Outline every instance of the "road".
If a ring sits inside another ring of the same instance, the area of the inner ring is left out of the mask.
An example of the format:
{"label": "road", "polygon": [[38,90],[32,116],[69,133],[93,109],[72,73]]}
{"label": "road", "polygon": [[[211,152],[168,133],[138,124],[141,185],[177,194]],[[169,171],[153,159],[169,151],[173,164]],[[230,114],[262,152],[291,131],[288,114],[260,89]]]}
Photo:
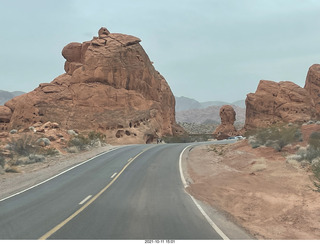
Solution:
{"label": "road", "polygon": [[190,196],[185,191],[180,177],[179,164],[179,155],[188,144],[162,144],[160,145],[137,145],[122,147],[116,150],[103,154],[36,187],[0,202],[0,239],[79,239],[103,239],[107,240],[118,239],[168,239],[183,240],[194,239],[198,240],[207,239],[223,239],[220,235],[214,230],[197,207]]}

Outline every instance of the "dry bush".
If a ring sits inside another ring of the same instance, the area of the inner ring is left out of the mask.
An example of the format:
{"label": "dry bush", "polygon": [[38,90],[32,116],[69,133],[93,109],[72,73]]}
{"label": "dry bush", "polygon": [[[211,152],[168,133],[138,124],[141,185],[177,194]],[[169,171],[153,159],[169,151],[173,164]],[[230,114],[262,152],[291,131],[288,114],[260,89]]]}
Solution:
{"label": "dry bush", "polygon": [[20,156],[28,156],[28,155],[37,153],[37,150],[38,152],[40,148],[36,143],[39,138],[32,134],[23,134],[21,137],[17,138],[12,138],[9,142],[8,144],[11,152]]}
{"label": "dry bush", "polygon": [[254,131],[250,131],[252,132],[247,135],[251,134],[252,136],[249,137],[249,142],[253,148],[258,148],[256,147],[262,146],[273,147],[276,151],[281,151],[283,147],[289,144],[295,142],[300,141],[302,140],[302,136],[300,128],[296,125],[276,125],[266,128],[261,128]]}
{"label": "dry bush", "polygon": [[312,167],[313,176],[312,177],[313,184],[315,188],[315,191],[320,192],[320,163],[315,163],[317,164],[313,164]]}

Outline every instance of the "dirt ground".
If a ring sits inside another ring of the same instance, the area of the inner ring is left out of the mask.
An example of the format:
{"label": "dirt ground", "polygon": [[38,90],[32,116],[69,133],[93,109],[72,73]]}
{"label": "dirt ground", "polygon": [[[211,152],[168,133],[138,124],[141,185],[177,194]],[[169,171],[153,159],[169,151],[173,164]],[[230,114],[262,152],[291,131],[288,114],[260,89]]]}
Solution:
{"label": "dirt ground", "polygon": [[320,239],[320,194],[312,190],[311,172],[297,165],[286,163],[286,155],[290,154],[290,148],[277,152],[272,148],[265,147],[253,149],[249,146],[246,139],[230,145],[206,145],[193,148],[189,153],[187,161],[189,181],[192,181],[187,189],[193,196],[232,216],[235,221],[257,239],[298,240]]}

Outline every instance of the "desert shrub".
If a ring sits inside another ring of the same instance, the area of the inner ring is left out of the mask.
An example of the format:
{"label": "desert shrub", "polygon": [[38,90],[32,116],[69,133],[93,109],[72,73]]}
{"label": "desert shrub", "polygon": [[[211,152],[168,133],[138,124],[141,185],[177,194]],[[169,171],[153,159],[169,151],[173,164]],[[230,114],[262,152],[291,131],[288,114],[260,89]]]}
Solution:
{"label": "desert shrub", "polygon": [[79,149],[80,150],[86,150],[91,141],[89,138],[83,135],[79,134],[80,135],[75,136],[68,142],[68,146],[71,147],[75,147]]}
{"label": "desert shrub", "polygon": [[106,135],[100,132],[92,131],[88,134],[88,137],[91,141],[100,140],[100,142],[106,142]]}
{"label": "desert shrub", "polygon": [[213,139],[213,138],[212,134],[183,134],[185,135],[175,136],[166,136],[162,138],[163,141],[167,143],[188,143],[193,142],[208,141],[209,139]]}
{"label": "desert shrub", "polygon": [[310,136],[308,142],[309,145],[308,146],[304,151],[300,152],[298,150],[298,154],[301,155],[301,160],[306,160],[310,163],[312,163],[313,160],[319,157],[320,157],[320,132],[313,132]]}
{"label": "desert shrub", "polygon": [[312,178],[315,189],[315,191],[320,192],[320,163],[315,163],[317,164],[313,164],[312,167],[313,176]]}
{"label": "desert shrub", "polygon": [[37,142],[38,138],[33,135],[29,134],[25,134],[18,138],[12,138],[10,142],[8,143],[10,151],[21,156],[27,156],[31,154],[35,154],[39,149],[41,147],[37,146]]}
{"label": "desert shrub", "polygon": [[14,165],[11,165],[5,168],[5,172],[10,173],[20,173],[21,172],[19,168],[18,167]]}
{"label": "desert shrub", "polygon": [[61,153],[55,148],[51,148],[51,147],[49,148],[41,148],[39,152],[39,154],[47,156],[55,156]]}
{"label": "desert shrub", "polygon": [[283,147],[287,145],[296,141],[301,141],[302,139],[302,135],[300,130],[298,126],[290,125],[291,126],[279,125],[275,125],[277,126],[273,126],[266,128],[262,128],[250,133],[250,134],[254,134],[253,135],[249,141],[249,142],[253,148],[258,148],[256,147],[263,146],[272,147],[278,151],[281,151]]}
{"label": "desert shrub", "polygon": [[82,134],[81,134],[73,136],[71,140],[68,143],[68,147],[74,151],[72,148],[76,147],[79,150],[84,151],[82,150],[86,150],[91,146],[95,146],[99,141],[105,143],[106,141],[106,135],[102,133],[93,131],[92,131],[86,136]]}
{"label": "desert shrub", "polygon": [[1,155],[0,156],[0,166],[3,167],[4,167],[5,162],[5,158]]}
{"label": "desert shrub", "polygon": [[314,148],[316,149],[320,149],[320,132],[318,131],[311,133],[310,138],[309,136],[308,144],[311,145],[309,146]]}

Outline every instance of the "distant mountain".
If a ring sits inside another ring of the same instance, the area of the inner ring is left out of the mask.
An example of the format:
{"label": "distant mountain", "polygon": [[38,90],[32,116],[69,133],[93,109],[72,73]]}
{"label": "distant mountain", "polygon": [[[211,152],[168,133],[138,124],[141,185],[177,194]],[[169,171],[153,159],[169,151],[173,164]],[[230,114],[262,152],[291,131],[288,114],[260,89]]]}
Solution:
{"label": "distant mountain", "polygon": [[202,108],[202,107],[201,103],[194,99],[189,98],[182,96],[180,97],[175,97],[176,102],[176,106],[175,107],[176,111],[181,111],[193,109],[198,109]]}
{"label": "distant mountain", "polygon": [[9,91],[0,90],[0,105],[4,105],[4,103],[5,103],[9,100],[10,100],[15,97],[21,95],[25,93],[21,91],[7,92]]}
{"label": "distant mountain", "polygon": [[230,105],[234,105],[242,108],[246,108],[245,101],[246,100],[239,100],[234,102]]}
{"label": "distant mountain", "polygon": [[189,98],[182,96],[180,97],[175,97],[176,101],[176,108],[175,106],[176,112],[188,110],[193,109],[202,109],[207,108],[211,106],[217,106],[221,107],[222,105],[226,105],[226,104],[230,105],[234,105],[241,108],[245,108],[245,100],[239,100],[232,103],[230,103],[222,101],[216,101],[200,102],[194,99]]}
{"label": "distant mountain", "polygon": [[[193,109],[181,111],[176,111],[176,121],[180,123],[187,122],[185,123],[206,124],[220,124],[221,120],[219,115],[221,106],[209,106],[209,107],[201,109]],[[244,124],[245,120],[245,108],[242,108],[235,105],[232,105],[236,113],[236,123],[239,124]]]}

